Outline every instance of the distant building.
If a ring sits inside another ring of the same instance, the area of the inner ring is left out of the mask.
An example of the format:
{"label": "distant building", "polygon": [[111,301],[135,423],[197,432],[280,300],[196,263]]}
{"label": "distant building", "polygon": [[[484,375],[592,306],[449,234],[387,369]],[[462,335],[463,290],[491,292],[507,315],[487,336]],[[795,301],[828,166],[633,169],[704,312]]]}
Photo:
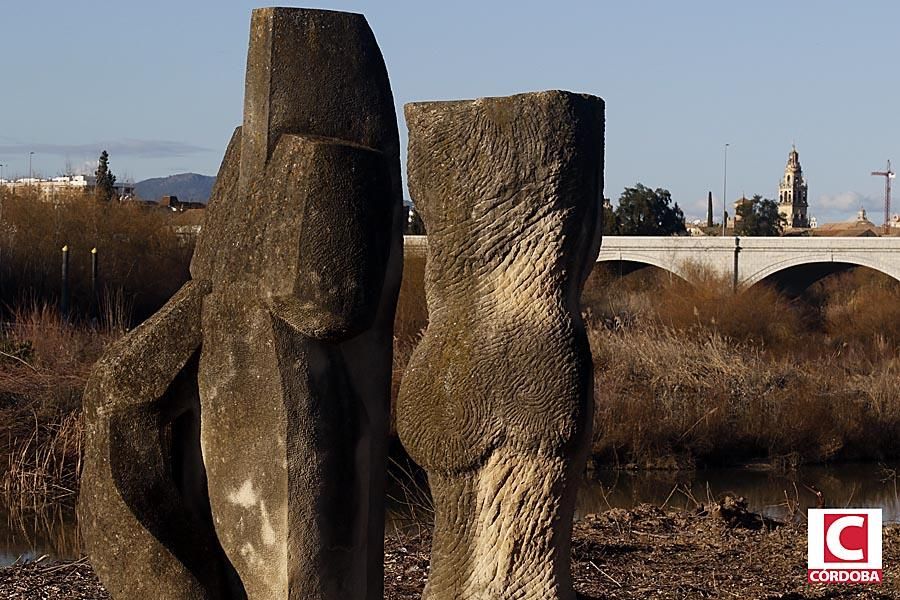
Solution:
{"label": "distant building", "polygon": [[798,153],[793,145],[779,187],[779,194],[778,198],[779,212],[784,218],[788,228],[804,228],[809,227],[808,210],[808,186],[803,176]]}
{"label": "distant building", "polygon": [[172,217],[173,228],[179,240],[182,245],[187,245],[193,242],[199,234],[205,219],[206,211],[198,208],[189,208],[182,211],[177,211]]}
{"label": "distant building", "polygon": [[702,237],[707,235],[707,233],[704,229],[705,222],[698,219],[686,224],[686,231],[689,236],[698,237]]}
{"label": "distant building", "polygon": [[[22,178],[15,180],[0,180],[0,186],[12,191],[29,187],[37,188],[46,199],[51,199],[59,193],[74,191],[92,192],[96,184],[96,177],[89,175],[66,175],[47,179],[39,178]],[[116,183],[114,187],[119,199],[128,199],[134,195],[134,183],[128,182],[126,183]]]}
{"label": "distant building", "polygon": [[832,237],[879,237],[881,229],[868,219],[865,209],[861,208],[858,212],[856,218],[844,222],[826,223],[820,225],[814,229],[810,230],[810,233],[815,236]]}
{"label": "distant building", "polygon": [[201,210],[206,208],[205,204],[200,202],[184,201],[180,201],[177,196],[172,195],[162,196],[159,202],[159,206],[175,212],[182,212],[189,210],[199,209]]}
{"label": "distant building", "polygon": [[894,214],[888,221],[886,225],[889,230],[895,230],[900,231],[900,214]]}

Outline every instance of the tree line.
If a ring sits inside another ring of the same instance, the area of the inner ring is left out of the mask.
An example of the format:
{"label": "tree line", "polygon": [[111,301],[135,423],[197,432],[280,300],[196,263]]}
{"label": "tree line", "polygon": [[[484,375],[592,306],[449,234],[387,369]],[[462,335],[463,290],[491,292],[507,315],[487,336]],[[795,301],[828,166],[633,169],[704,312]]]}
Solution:
{"label": "tree line", "polygon": [[[673,201],[669,190],[662,188],[652,189],[639,183],[632,187],[626,187],[620,196],[616,208],[607,199],[603,203],[603,235],[638,236],[662,236],[687,234],[684,214],[678,203]],[[778,211],[778,204],[774,200],[766,199],[758,194],[749,199],[745,199],[737,204],[734,234],[741,236],[780,236],[787,221]],[[718,229],[707,222],[708,233],[715,234]]]}

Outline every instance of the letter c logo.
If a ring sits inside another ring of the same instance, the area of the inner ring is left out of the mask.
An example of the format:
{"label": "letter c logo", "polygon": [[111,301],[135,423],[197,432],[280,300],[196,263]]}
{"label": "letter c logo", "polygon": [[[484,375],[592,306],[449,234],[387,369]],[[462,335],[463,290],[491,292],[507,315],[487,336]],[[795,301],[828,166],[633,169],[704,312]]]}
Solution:
{"label": "letter c logo", "polygon": [[842,531],[849,527],[863,528],[865,520],[862,516],[845,516],[835,520],[828,529],[826,536],[826,545],[830,552],[837,558],[843,561],[860,561],[864,560],[864,553],[862,549],[849,549],[844,547],[840,539]]}

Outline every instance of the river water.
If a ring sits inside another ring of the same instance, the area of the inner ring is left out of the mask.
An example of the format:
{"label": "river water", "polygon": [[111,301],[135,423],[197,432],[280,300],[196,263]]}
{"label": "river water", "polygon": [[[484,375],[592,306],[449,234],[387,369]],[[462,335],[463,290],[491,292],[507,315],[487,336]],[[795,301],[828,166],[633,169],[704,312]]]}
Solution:
{"label": "river water", "polygon": [[795,515],[817,506],[817,498],[813,490],[821,491],[826,507],[882,508],[884,523],[900,523],[900,463],[880,465],[867,463],[807,466],[798,471],[780,474],[769,471],[732,468],[677,472],[665,471],[602,471],[594,473],[590,481],[581,489],[576,517],[607,510],[612,507],[625,508],[644,502],[678,508],[693,509],[699,504],[727,493],[745,498],[751,511],[782,520],[790,518],[792,509]]}
{"label": "river water", "polygon": [[[781,519],[789,517],[793,507],[796,518],[818,502],[811,489],[821,490],[827,507],[882,508],[885,523],[900,523],[900,462],[886,465],[852,464],[805,467],[801,470],[786,474],[735,468],[674,472],[652,471],[602,471],[594,473],[579,494],[576,518],[614,508],[629,508],[644,502],[676,508],[694,509],[698,504],[727,493],[747,498],[750,510]],[[11,564],[17,560],[32,560],[44,555],[58,559],[79,558],[83,550],[73,510],[58,509],[38,514],[7,510],[0,504],[0,566]],[[394,514],[389,516],[389,527],[403,519]]]}

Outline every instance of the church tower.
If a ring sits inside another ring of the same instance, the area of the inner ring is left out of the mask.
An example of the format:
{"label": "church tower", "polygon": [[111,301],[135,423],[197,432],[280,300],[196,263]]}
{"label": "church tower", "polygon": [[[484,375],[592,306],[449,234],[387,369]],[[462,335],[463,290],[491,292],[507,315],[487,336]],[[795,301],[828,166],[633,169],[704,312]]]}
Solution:
{"label": "church tower", "polygon": [[779,186],[779,213],[784,216],[787,227],[809,227],[807,196],[808,188],[803,176],[798,153],[793,144],[785,170]]}

